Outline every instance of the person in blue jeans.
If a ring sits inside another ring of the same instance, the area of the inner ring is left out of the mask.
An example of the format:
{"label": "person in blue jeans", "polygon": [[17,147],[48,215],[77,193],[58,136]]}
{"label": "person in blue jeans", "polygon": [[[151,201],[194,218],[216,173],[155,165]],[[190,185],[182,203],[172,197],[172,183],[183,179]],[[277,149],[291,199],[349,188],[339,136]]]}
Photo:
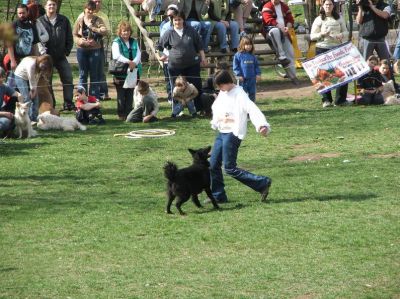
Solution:
{"label": "person in blue jeans", "polygon": [[269,177],[254,174],[242,169],[237,166],[237,156],[240,145],[246,134],[247,128],[247,119],[248,115],[255,128],[262,136],[266,136],[270,131],[270,126],[263,114],[254,102],[250,101],[246,93],[238,86],[234,84],[232,75],[226,70],[221,70],[215,76],[215,83],[220,91],[212,107],[213,117],[211,123],[212,128],[219,131],[215,140],[210,159],[211,190],[214,197],[218,203],[223,203],[228,201],[225,189],[224,181],[221,167],[224,167],[225,173],[261,194],[261,201],[266,201],[272,181]]}
{"label": "person in blue jeans", "polygon": [[261,72],[257,58],[253,53],[254,47],[252,40],[249,37],[245,36],[241,40],[239,45],[238,52],[234,55],[233,62],[233,69],[234,73],[239,81],[239,85],[243,87],[244,90],[248,95],[251,101],[255,102],[256,96],[256,82],[261,79]]}
{"label": "person in blue jeans", "polygon": [[[73,30],[73,35],[77,48],[77,58],[79,66],[79,85],[90,91],[89,93],[99,99],[100,97],[100,88],[101,74],[102,70],[100,70],[102,56],[101,55],[102,40],[103,36],[107,35],[107,29],[103,21],[100,17],[94,15],[96,8],[96,2],[88,1],[85,6],[83,15],[77,18]],[[88,89],[87,82],[89,75],[90,77],[90,89]]]}
{"label": "person in blue jeans", "polygon": [[4,101],[5,96],[9,97],[10,99],[9,102],[13,101],[11,98],[14,97],[14,101],[16,97],[19,97],[21,101],[23,100],[21,95],[13,89],[3,83],[5,78],[5,74],[6,74],[4,69],[0,67],[0,139],[5,135],[12,129],[13,125],[14,116],[13,112],[15,108],[11,110],[6,107],[12,105],[7,105]]}

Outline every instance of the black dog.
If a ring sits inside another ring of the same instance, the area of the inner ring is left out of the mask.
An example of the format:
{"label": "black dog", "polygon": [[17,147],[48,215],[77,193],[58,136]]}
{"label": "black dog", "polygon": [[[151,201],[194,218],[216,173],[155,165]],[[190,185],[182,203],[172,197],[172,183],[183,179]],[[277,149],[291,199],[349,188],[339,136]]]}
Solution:
{"label": "black dog", "polygon": [[168,196],[166,208],[166,213],[171,214],[171,205],[176,196],[177,198],[176,207],[181,215],[185,214],[181,209],[181,205],[192,197],[192,200],[196,206],[200,208],[202,207],[197,196],[204,190],[211,201],[215,209],[220,209],[211,192],[210,185],[210,178],[208,156],[211,149],[210,146],[205,148],[197,150],[188,149],[193,158],[193,164],[186,168],[178,169],[175,163],[169,162],[168,161],[164,167],[164,172],[165,176],[168,180],[167,185],[167,192]]}

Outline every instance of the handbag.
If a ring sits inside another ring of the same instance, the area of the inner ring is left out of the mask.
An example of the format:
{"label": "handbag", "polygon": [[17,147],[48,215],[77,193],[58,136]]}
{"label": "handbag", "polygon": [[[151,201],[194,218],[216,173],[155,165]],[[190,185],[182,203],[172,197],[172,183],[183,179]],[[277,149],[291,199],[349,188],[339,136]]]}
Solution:
{"label": "handbag", "polygon": [[137,81],[137,68],[136,68],[131,71],[129,69],[127,72],[127,76],[124,82],[123,89],[135,88]]}
{"label": "handbag", "polygon": [[109,61],[108,71],[110,75],[111,74],[117,76],[125,75],[127,74],[128,66],[130,66],[126,63],[121,62],[114,59],[113,59]]}

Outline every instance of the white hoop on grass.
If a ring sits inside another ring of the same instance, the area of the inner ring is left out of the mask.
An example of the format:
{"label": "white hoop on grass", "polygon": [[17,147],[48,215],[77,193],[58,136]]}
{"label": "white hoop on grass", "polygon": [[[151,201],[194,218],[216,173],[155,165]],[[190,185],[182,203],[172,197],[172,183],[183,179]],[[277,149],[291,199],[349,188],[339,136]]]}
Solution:
{"label": "white hoop on grass", "polygon": [[133,139],[146,138],[150,138],[165,137],[175,135],[175,131],[174,130],[160,129],[146,129],[144,130],[138,130],[132,131],[126,134],[114,134],[114,137],[119,136],[124,136],[127,138]]}

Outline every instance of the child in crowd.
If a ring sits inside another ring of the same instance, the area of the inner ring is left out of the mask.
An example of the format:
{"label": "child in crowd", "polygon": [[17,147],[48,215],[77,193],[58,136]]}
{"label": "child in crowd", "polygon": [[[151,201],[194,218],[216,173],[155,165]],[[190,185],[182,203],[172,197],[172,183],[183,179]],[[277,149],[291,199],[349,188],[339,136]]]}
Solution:
{"label": "child in crowd", "polygon": [[[215,72],[208,77],[203,86],[203,92],[200,97],[200,99],[202,103],[203,110],[201,113],[206,116],[211,117],[212,113],[211,107],[217,96],[219,92],[219,91],[215,86],[214,82],[215,76]],[[216,69],[216,74],[218,71],[225,70],[229,70],[229,65],[225,62],[217,62]]]}
{"label": "child in crowd", "polygon": [[215,76],[215,84],[220,90],[219,94],[212,107],[213,117],[211,123],[212,128],[219,131],[215,140],[210,159],[211,189],[214,197],[219,203],[228,202],[225,190],[221,166],[224,167],[225,173],[261,194],[261,200],[265,201],[268,195],[271,184],[271,180],[269,177],[256,175],[245,170],[238,168],[236,161],[240,145],[246,134],[248,116],[258,132],[265,137],[270,131],[270,126],[265,117],[255,103],[249,100],[249,98],[242,88],[234,84],[233,78],[229,71],[224,70],[219,72]]}
{"label": "child in crowd", "polygon": [[389,63],[387,59],[383,59],[382,61],[381,59],[380,65],[378,69],[384,80],[384,82],[387,82],[392,79]]}
{"label": "child in crowd", "polygon": [[[4,80],[6,75],[6,73],[4,69],[0,67],[0,139],[8,135],[12,131],[14,123],[14,115],[16,98],[18,97],[21,102],[24,100],[20,93],[16,92],[15,90],[8,86],[4,84]],[[7,97],[7,103],[5,100]]]}
{"label": "child in crowd", "polygon": [[239,45],[238,52],[234,55],[233,64],[233,70],[235,74],[239,81],[239,85],[242,86],[245,91],[248,95],[250,99],[254,102],[256,98],[256,82],[260,80],[261,76],[261,70],[260,70],[257,58],[253,53],[254,51],[254,45],[252,41],[248,36],[242,37]]}
{"label": "child in crowd", "polygon": [[377,56],[371,55],[368,59],[368,64],[370,68],[370,72],[358,79],[358,83],[362,89],[362,96],[358,101],[357,99],[357,104],[367,105],[371,104],[372,105],[379,105],[384,103],[384,99],[382,93],[384,79],[379,71],[374,68],[379,64],[379,60]]}
{"label": "child in crowd", "polygon": [[184,76],[178,76],[175,81],[175,86],[173,90],[173,98],[181,103],[182,106],[187,106],[188,109],[190,114],[194,117],[197,115],[193,100],[197,97],[198,93],[197,89],[193,84],[188,82]]}
{"label": "child in crowd", "polygon": [[156,93],[152,90],[148,83],[142,80],[140,80],[134,90],[134,108],[127,117],[126,122],[141,122],[145,123],[157,121],[158,120],[156,116],[159,110],[159,106]]}
{"label": "child in crowd", "polygon": [[87,96],[85,88],[82,86],[77,86],[75,94],[76,104],[75,102],[76,108],[76,119],[80,122],[84,124],[104,124],[105,120],[103,119],[102,114],[100,109],[101,105],[99,101],[96,97],[92,96]]}

